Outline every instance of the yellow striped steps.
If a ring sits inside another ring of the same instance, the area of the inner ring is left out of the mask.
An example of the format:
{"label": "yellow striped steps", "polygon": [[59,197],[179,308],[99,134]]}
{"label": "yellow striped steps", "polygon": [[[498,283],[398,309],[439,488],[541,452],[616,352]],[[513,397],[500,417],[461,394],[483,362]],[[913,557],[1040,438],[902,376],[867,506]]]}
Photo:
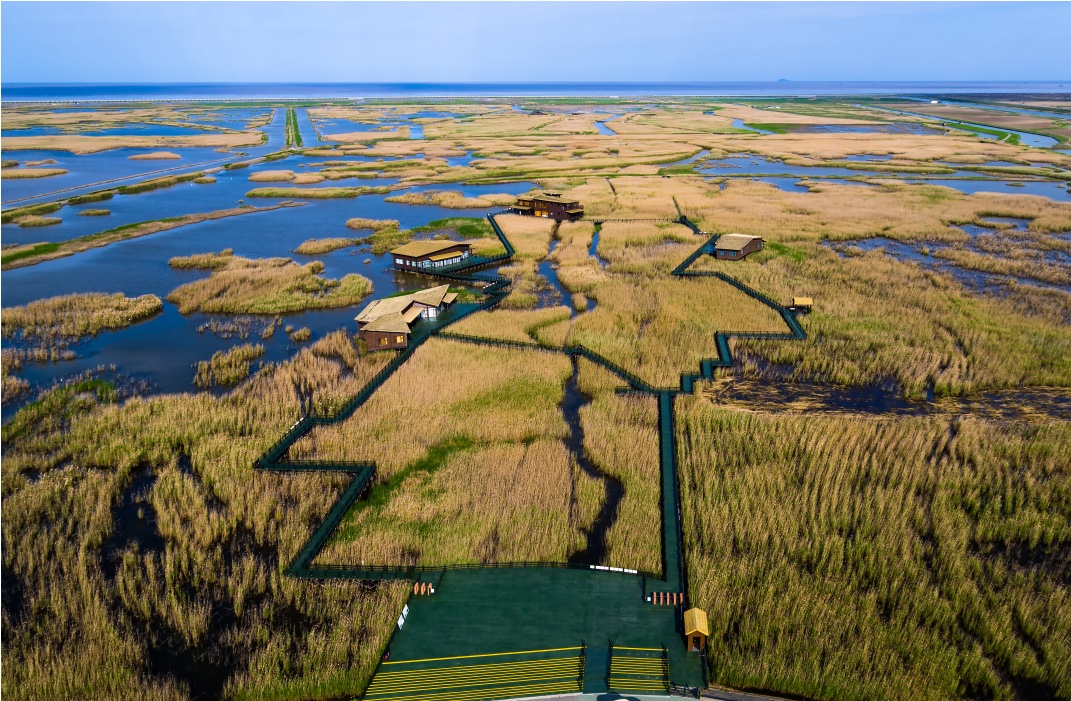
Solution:
{"label": "yellow striped steps", "polygon": [[583,684],[581,658],[582,646],[539,650],[383,662],[363,696],[366,701],[476,701],[580,692]]}
{"label": "yellow striped steps", "polygon": [[609,691],[650,692],[669,692],[668,664],[665,660],[663,648],[641,648],[612,646],[607,684]]}

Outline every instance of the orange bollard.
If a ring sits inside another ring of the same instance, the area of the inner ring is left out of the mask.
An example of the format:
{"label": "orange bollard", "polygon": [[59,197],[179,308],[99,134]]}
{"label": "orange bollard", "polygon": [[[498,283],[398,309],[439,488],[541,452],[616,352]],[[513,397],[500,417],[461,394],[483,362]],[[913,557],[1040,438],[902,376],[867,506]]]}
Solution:
{"label": "orange bollard", "polygon": [[414,596],[419,594],[419,583],[414,582],[414,587],[413,592]]}

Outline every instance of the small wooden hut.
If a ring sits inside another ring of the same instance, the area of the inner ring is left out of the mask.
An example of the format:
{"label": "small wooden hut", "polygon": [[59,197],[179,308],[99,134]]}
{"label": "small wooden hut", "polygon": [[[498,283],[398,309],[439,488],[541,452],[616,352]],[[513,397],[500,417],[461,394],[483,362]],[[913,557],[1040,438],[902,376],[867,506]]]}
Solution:
{"label": "small wooden hut", "polygon": [[709,626],[706,612],[694,607],[684,612],[683,617],[685,639],[688,652],[702,652],[709,636]]}
{"label": "small wooden hut", "polygon": [[727,234],[719,237],[714,244],[715,250],[715,257],[720,260],[740,260],[751,253],[764,249],[764,239],[756,236],[741,234]]}

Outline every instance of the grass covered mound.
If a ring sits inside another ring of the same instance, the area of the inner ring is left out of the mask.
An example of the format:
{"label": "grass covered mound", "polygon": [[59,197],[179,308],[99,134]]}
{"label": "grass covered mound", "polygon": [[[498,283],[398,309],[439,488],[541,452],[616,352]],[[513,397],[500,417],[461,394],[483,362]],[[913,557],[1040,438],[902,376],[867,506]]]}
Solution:
{"label": "grass covered mound", "polygon": [[193,382],[199,388],[230,385],[235,384],[248,377],[251,362],[264,355],[265,349],[261,344],[244,344],[225,351],[218,351],[214,353],[209,361],[199,361],[197,368],[197,372]]}
{"label": "grass covered mound", "polygon": [[5,308],[2,317],[2,330],[4,338],[9,338],[21,331],[23,338],[58,338],[75,339],[96,334],[100,331],[119,329],[151,317],[162,311],[162,302],[156,295],[146,295],[130,298],[122,294],[82,293],[49,298],[32,302],[23,306]]}
{"label": "grass covered mound", "polygon": [[18,218],[17,223],[22,228],[35,228],[56,225],[62,223],[61,219],[57,217],[49,217],[34,215],[29,215]]}
{"label": "grass covered mound", "polygon": [[711,682],[737,688],[759,688],[799,699],[1022,699],[1071,697],[1071,579],[1071,500],[1071,422],[1054,420],[1042,425],[986,421],[971,417],[883,418],[852,416],[778,415],[726,411],[699,396],[678,399],[677,430],[684,533],[692,601],[709,614],[711,641],[708,663]]}
{"label": "grass covered mound", "polygon": [[59,168],[28,168],[26,169],[3,169],[0,178],[5,179],[29,179],[50,177],[65,174],[69,171]]}
{"label": "grass covered mound", "polygon": [[194,312],[214,313],[276,314],[312,309],[336,308],[355,304],[372,292],[372,282],[359,274],[350,274],[339,280],[327,279],[320,276],[325,266],[317,260],[302,266],[286,258],[255,259],[227,256],[226,265],[217,267],[209,277],[180,286],[168,295],[167,300],[177,305],[182,315]]}
{"label": "grass covered mound", "polygon": [[233,254],[233,249],[227,248],[217,253],[213,252],[198,254],[193,254],[189,256],[176,256],[169,259],[168,264],[170,267],[178,269],[212,269],[223,268],[232,260]]}
{"label": "grass covered mound", "polygon": [[294,252],[301,255],[313,255],[325,253],[348,247],[353,246],[355,242],[353,238],[337,238],[310,239],[305,241],[296,248]]}

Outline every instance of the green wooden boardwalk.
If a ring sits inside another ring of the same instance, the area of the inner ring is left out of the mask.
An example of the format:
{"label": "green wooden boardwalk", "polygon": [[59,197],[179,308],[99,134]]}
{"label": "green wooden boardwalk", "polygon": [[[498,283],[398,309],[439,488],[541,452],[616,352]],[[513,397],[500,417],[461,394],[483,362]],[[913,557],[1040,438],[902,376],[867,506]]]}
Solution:
{"label": "green wooden boardwalk", "polygon": [[[680,613],[688,606],[677,469],[673,402],[676,394],[692,392],[695,380],[713,377],[714,368],[732,366],[726,334],[714,335],[720,357],[702,360],[698,373],[682,375],[680,388],[657,388],[583,346],[557,347],[445,333],[448,325],[477,311],[493,308],[508,294],[509,281],[496,275],[472,273],[474,268],[510,261],[515,250],[491,214],[487,217],[507,252],[499,257],[481,260],[434,276],[482,288],[483,303],[458,305],[434,324],[418,325],[409,345],[334,416],[304,416],[256,462],[256,469],[271,471],[333,471],[353,474],[354,480],[289,565],[288,575],[306,578],[371,580],[402,579],[434,586],[434,593],[410,596],[382,662],[363,697],[375,701],[418,698],[427,701],[465,701],[586,692],[665,694],[672,691],[696,696],[705,683],[705,657],[685,650]],[[290,461],[289,447],[316,426],[341,422],[362,406],[426,339],[435,335],[471,343],[524,348],[584,357],[615,374],[623,382],[619,391],[657,395],[660,454],[663,572],[656,576],[613,568],[549,563],[507,563],[449,568],[312,564],[350,507],[374,480],[375,465]],[[714,276],[780,312],[790,332],[779,334],[732,334],[743,337],[802,339],[806,335],[793,314],[771,299],[724,274],[688,271],[692,263],[713,248],[713,235],[673,271],[674,276]],[[698,233],[702,232],[683,215],[678,221]]]}

